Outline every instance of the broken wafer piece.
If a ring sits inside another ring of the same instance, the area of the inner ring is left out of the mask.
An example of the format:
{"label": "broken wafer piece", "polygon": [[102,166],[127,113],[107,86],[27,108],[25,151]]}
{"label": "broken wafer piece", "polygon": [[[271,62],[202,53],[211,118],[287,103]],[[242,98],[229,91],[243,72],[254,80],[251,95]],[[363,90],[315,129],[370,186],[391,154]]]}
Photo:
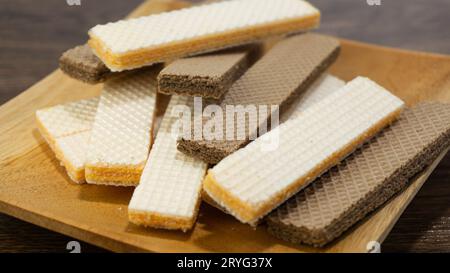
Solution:
{"label": "broken wafer piece", "polygon": [[[95,84],[100,83],[114,76],[120,75],[120,73],[114,73],[93,53],[91,48],[86,44],[70,49],[63,53],[59,60],[59,67],[65,74],[75,79],[91,84]],[[151,11],[147,15],[184,8],[190,6],[188,2],[177,1],[153,0],[147,4],[147,10]]]}
{"label": "broken wafer piece", "polygon": [[55,106],[36,111],[36,117],[39,130],[55,154],[57,158],[61,161],[61,165],[65,166],[67,173],[72,180],[77,183],[82,183],[85,181],[84,170],[85,150],[94,119],[99,99],[95,98],[87,99]]}
{"label": "broken wafer piece", "polygon": [[[223,160],[209,171],[202,188],[221,206],[242,222],[254,225],[267,214],[330,168],[338,163],[366,141],[397,119],[403,108],[404,104],[401,100],[382,87],[367,78],[358,77],[323,100],[305,110],[296,118],[283,123],[276,129],[262,136],[242,149],[237,151]],[[268,152],[263,146],[269,139],[278,137],[278,148]]]}
{"label": "broken wafer piece", "polygon": [[132,73],[106,82],[102,91],[96,117],[93,126],[90,141],[87,152],[86,166],[85,173],[87,182],[91,184],[98,184],[122,186],[133,186],[137,185],[146,162],[151,144],[151,133],[156,97],[156,78],[160,68],[153,68]]}
{"label": "broken wafer piece", "polygon": [[[345,82],[338,78],[327,73],[325,73],[318,79],[313,83],[309,89],[302,94],[300,98],[299,98],[286,109],[279,119],[281,124],[289,120],[295,118],[308,108],[313,105],[319,102],[335,92],[345,85]],[[225,212],[227,211],[216,203],[213,200],[207,193],[203,191],[202,196],[203,201]]]}
{"label": "broken wafer piece", "polygon": [[[235,82],[223,98],[220,105],[225,113],[228,106],[262,107],[276,105],[280,107],[281,112],[299,96],[307,90],[310,86],[337,57],[340,49],[339,41],[331,37],[315,34],[305,34],[288,38],[278,43],[273,47],[242,76],[239,80]],[[187,154],[199,158],[208,163],[215,164],[230,154],[246,145],[250,140],[250,135],[256,135],[258,128],[250,128],[245,120],[235,120],[235,132],[242,128],[246,136],[230,140],[227,136],[227,128],[225,124],[230,121],[224,122],[223,135],[222,139],[217,139],[210,140],[185,137],[178,142],[178,149]]]}
{"label": "broken wafer piece", "polygon": [[129,220],[133,223],[149,227],[187,231],[193,227],[197,216],[201,200],[200,195],[203,179],[206,173],[207,168],[207,164],[200,160],[192,158],[178,151],[176,145],[177,140],[176,133],[173,132],[175,124],[179,119],[178,115],[174,112],[176,107],[192,107],[193,98],[187,97],[175,96],[172,97],[159,129],[147,163],[138,186],[135,190],[128,208],[129,214]]}
{"label": "broken wafer piece", "polygon": [[233,83],[242,76],[242,75],[256,60],[259,54],[259,47],[255,44],[254,46],[240,47],[194,57],[186,58],[175,61],[162,70],[158,77],[158,92],[170,95],[175,94],[193,96],[199,96],[204,98],[219,99],[225,94]]}
{"label": "broken wafer piece", "polygon": [[247,43],[251,43],[268,37],[309,30],[318,26],[320,19],[320,12],[310,4],[301,0],[232,0],[198,6],[170,12],[96,26],[89,31],[90,39],[88,43],[95,53],[111,71],[120,71],[138,68],[151,64],[216,50]]}
{"label": "broken wafer piece", "polygon": [[410,179],[434,161],[450,144],[450,105],[438,103],[423,103],[404,111],[397,122],[334,168],[319,178],[307,188],[293,197],[266,218],[269,232],[279,238],[298,244],[302,243],[320,247],[332,241],[372,211],[376,209],[409,184]]}

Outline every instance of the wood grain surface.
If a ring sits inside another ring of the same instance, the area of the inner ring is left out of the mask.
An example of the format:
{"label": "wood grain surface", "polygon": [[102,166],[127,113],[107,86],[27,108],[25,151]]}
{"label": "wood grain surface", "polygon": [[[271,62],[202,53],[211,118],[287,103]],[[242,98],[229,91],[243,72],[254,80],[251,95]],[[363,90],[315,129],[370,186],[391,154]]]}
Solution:
{"label": "wood grain surface", "polygon": [[[0,44],[0,103],[4,103],[56,68],[58,56],[66,49],[82,42],[86,39],[86,30],[92,25],[123,17],[141,1],[135,0],[121,1],[115,0],[81,1],[82,5],[69,7],[63,0],[48,0],[38,4],[25,0],[11,1],[1,0],[0,33],[2,40]],[[355,0],[317,0],[313,1],[323,12],[323,23],[321,31],[339,36],[398,47],[444,53],[450,53],[450,35],[448,13],[450,2],[445,0],[420,1],[416,0],[382,1],[382,6],[368,6],[365,1]],[[382,246],[383,252],[398,251],[450,252],[450,186],[448,182],[449,174],[450,156],[446,156],[442,162],[403,215]],[[36,251],[66,252],[65,245],[72,239],[20,221],[4,215],[0,215],[0,252],[29,252]],[[82,243],[82,251],[103,251],[98,248]]]}

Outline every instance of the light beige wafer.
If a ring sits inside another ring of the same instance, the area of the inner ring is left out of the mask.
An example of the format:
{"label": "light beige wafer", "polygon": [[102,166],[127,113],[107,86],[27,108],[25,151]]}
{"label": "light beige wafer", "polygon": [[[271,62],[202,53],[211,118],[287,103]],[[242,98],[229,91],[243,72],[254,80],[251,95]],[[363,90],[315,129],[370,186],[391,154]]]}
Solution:
{"label": "light beige wafer", "polygon": [[[338,78],[332,75],[325,73],[319,78],[297,99],[284,111],[280,118],[280,122],[281,124],[289,120],[297,117],[304,111],[311,106],[319,102],[335,92],[345,85],[345,82]],[[211,196],[210,198],[207,193],[203,191],[202,195],[202,199],[209,204],[225,212],[227,211],[212,200]]]}
{"label": "light beige wafer", "polygon": [[98,97],[69,103],[43,109],[37,111],[36,116],[38,127],[44,138],[50,146],[61,163],[65,168],[70,178],[77,183],[82,183],[85,181],[84,174],[85,148],[86,147],[98,104]]}
{"label": "light beige wafer", "polygon": [[133,186],[137,185],[146,162],[151,144],[151,133],[156,97],[156,78],[159,68],[155,68],[137,72],[106,82],[102,91],[96,117],[93,126],[87,153],[86,166],[86,182],[93,184],[98,184],[124,186]]}
{"label": "light beige wafer", "polygon": [[[404,105],[402,101],[380,86],[366,78],[358,77],[345,86],[304,111],[298,117],[284,123],[274,130],[264,135],[244,148],[230,155],[209,171],[203,185],[204,190],[220,205],[242,222],[254,225],[260,219],[311,182],[317,177],[340,161],[398,117],[402,110]],[[278,138],[278,148],[269,152],[262,146],[270,139]]]}
{"label": "light beige wafer", "polygon": [[267,37],[290,33],[305,31],[318,26],[320,19],[320,12],[310,4],[301,0],[230,0],[164,13],[96,26],[89,31],[90,38],[89,43],[94,52],[106,65],[112,71],[119,71],[132,69],[151,64],[241,44],[253,42]]}
{"label": "light beige wafer", "polygon": [[179,118],[175,111],[177,107],[187,107],[192,108],[193,98],[189,97],[175,96],[174,95],[171,100],[164,116],[138,187],[135,190],[129,206],[129,220],[136,224],[154,228],[175,229],[186,231],[192,228],[195,222],[197,216],[201,198],[200,193],[202,185],[202,181],[206,173],[208,165],[200,160],[192,158],[182,153],[177,150],[177,134],[173,131]]}

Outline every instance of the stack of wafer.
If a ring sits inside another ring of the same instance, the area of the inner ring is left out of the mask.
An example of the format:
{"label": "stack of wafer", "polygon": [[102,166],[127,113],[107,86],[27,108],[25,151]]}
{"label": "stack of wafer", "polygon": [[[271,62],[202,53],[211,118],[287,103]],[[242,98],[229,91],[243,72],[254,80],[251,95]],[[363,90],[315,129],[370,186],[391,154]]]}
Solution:
{"label": "stack of wafer", "polygon": [[[89,31],[89,43],[65,52],[60,61],[60,67],[68,76],[89,83],[104,83],[99,97],[50,107],[37,111],[36,116],[41,133],[74,182],[110,186],[127,186],[136,187],[129,205],[129,222],[151,228],[187,231],[194,229],[202,199],[233,216],[240,222],[254,226],[266,220],[269,233],[283,240],[320,247],[331,242],[406,186],[410,178],[422,170],[450,145],[450,106],[436,103],[423,104],[406,110],[403,101],[388,90],[368,78],[358,76],[347,83],[325,71],[340,55],[339,39],[307,32],[319,26],[320,12],[308,2],[300,0],[229,0],[175,10],[167,1],[155,1],[158,13],[96,26]],[[223,115],[231,106],[257,110],[257,114],[240,117]],[[278,42],[268,47],[264,44],[271,37],[277,37]],[[215,129],[212,139],[202,130],[207,127]],[[164,102],[167,95],[171,96],[168,106]],[[158,122],[162,110],[162,122]]]}

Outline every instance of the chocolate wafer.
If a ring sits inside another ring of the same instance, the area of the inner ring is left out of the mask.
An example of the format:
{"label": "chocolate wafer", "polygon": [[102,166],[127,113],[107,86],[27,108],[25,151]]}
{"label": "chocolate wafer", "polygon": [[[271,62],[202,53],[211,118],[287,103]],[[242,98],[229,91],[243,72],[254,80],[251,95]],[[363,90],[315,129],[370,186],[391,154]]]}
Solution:
{"label": "chocolate wafer", "polygon": [[332,169],[304,190],[293,197],[266,218],[269,232],[279,238],[298,244],[302,243],[317,246],[322,246],[332,241],[372,211],[379,207],[404,188],[408,186],[410,179],[434,161],[450,144],[450,105],[438,103],[422,103],[410,109],[405,110],[399,120],[336,167]]}
{"label": "chocolate wafer", "polygon": [[158,77],[158,92],[171,95],[173,94],[193,96],[200,96],[205,98],[220,99],[228,90],[233,83],[242,76],[242,75],[256,60],[260,52],[260,47],[256,45],[225,50],[219,52],[182,59],[175,61],[162,70]]}
{"label": "chocolate wafer", "polygon": [[[221,103],[224,114],[228,105],[241,106],[278,105],[282,110],[306,90],[336,58],[339,52],[339,41],[333,38],[316,34],[305,34],[288,38],[278,43],[258,61],[237,81],[233,85],[225,95]],[[228,140],[225,136],[227,128],[223,128],[224,136],[221,140],[204,140],[183,138],[178,143],[178,149],[187,154],[199,158],[208,163],[215,164],[231,153],[246,145],[250,139],[250,127],[244,130],[247,135],[239,140]],[[236,121],[235,128],[241,128],[249,125],[245,121]]]}

